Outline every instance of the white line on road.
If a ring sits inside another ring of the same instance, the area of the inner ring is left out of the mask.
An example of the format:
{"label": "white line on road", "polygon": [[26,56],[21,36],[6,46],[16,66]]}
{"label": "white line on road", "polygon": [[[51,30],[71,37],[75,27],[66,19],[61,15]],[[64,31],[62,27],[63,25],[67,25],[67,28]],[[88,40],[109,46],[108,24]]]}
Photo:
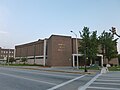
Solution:
{"label": "white line on road", "polygon": [[[108,75],[102,75],[102,77],[103,77],[106,78],[104,77],[108,78],[120,78],[120,76]],[[118,73],[118,75],[119,75],[119,74]],[[115,77],[113,77],[113,76],[114,76]]]}
{"label": "white line on road", "polygon": [[119,80],[120,82],[120,77],[118,78],[98,78],[101,80]]}
{"label": "white line on road", "polygon": [[88,89],[89,85],[90,85],[100,76],[103,74],[99,74],[97,75],[93,78],[87,83],[83,86],[78,88],[78,90],[86,90],[87,87]]}
{"label": "white line on road", "polygon": [[93,87],[92,88],[91,86],[87,88],[94,89],[103,90],[101,89],[106,90],[104,89],[108,90],[120,90],[120,88],[114,88],[102,87]]}
{"label": "white line on road", "polygon": [[120,85],[119,83],[106,83],[96,82],[92,83],[95,84],[101,84],[112,85]]}
{"label": "white line on road", "polygon": [[111,82],[112,81],[116,82],[120,82],[120,80],[107,80],[103,79],[105,80],[101,79],[97,79],[96,81],[107,81]]}
{"label": "white line on road", "polygon": [[79,77],[77,77],[66,82],[60,84],[51,88],[47,89],[48,90],[54,90],[67,84],[72,82],[85,76],[87,75],[83,75]]}
{"label": "white line on road", "polygon": [[32,81],[40,83],[44,83],[52,85],[57,85],[57,84],[44,81],[34,80],[36,79],[27,78],[15,75],[4,73],[0,73],[0,74],[12,77],[19,78]]}
{"label": "white line on road", "polygon": [[[53,76],[57,77],[70,78],[74,78],[76,76],[70,76],[66,75],[68,76],[63,75],[51,74],[45,73],[41,72],[43,73],[39,72],[40,73],[36,72],[24,71],[13,69],[9,69],[10,71],[22,72],[25,73],[36,74],[40,75]],[[7,70],[8,70],[8,69],[7,69]]]}

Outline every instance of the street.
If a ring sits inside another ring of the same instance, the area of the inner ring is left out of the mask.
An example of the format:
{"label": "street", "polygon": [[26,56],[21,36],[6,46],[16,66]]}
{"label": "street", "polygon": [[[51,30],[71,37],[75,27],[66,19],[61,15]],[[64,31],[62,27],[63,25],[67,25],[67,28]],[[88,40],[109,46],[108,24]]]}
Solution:
{"label": "street", "polygon": [[91,85],[90,83],[88,87],[86,87],[86,90],[120,90],[120,71],[111,71],[113,72],[109,72],[105,74],[100,75],[99,77],[94,80],[95,81],[91,83]]}
{"label": "street", "polygon": [[30,70],[22,69],[10,68],[0,67],[0,90],[102,90],[100,89],[104,90],[108,89],[109,90],[120,90],[120,72],[110,72],[106,74],[87,74],[80,74],[68,73],[56,72],[52,72],[36,70]]}
{"label": "street", "polygon": [[84,75],[68,73],[55,72],[51,72],[36,70],[30,70],[20,69],[10,68],[0,67],[0,90],[48,90],[46,89],[51,90],[57,89],[62,90],[77,90],[79,86],[83,85],[93,77],[95,75]]}

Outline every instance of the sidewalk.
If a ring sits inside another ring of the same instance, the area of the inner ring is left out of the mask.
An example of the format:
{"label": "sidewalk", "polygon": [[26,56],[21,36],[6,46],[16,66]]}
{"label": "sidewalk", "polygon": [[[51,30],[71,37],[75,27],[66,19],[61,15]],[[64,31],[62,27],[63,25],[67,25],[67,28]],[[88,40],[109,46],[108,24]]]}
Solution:
{"label": "sidewalk", "polygon": [[24,69],[37,70],[44,71],[57,72],[71,73],[82,74],[95,74],[99,72],[99,70],[88,70],[88,72],[84,72],[84,70],[71,67],[48,67],[34,66],[0,66],[1,67],[11,68]]}

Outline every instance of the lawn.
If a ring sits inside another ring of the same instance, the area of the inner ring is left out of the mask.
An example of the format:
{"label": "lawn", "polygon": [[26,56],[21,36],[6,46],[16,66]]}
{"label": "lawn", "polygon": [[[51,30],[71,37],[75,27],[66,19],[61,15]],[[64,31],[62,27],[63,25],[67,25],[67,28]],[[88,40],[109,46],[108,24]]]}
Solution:
{"label": "lawn", "polygon": [[[108,68],[110,72],[111,71],[120,71],[120,66],[113,66]],[[86,70],[101,70],[101,67],[97,66],[91,66],[86,68],[88,69]],[[83,67],[78,68],[80,69],[84,69],[84,65]]]}
{"label": "lawn", "polygon": [[[9,66],[43,66],[43,65],[31,64],[9,64]],[[8,66],[8,64],[5,64],[3,65]]]}
{"label": "lawn", "polygon": [[110,70],[108,71],[120,71],[120,66],[115,66],[107,68]]}

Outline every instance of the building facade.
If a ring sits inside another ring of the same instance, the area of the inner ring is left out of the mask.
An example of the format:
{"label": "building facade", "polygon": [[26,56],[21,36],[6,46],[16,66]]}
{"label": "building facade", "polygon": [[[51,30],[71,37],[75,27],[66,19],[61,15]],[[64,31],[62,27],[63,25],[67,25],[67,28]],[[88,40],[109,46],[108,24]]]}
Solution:
{"label": "building facade", "polygon": [[[16,45],[15,48],[15,56],[18,64],[20,62],[21,58],[25,57],[26,59],[27,57],[27,63],[30,64],[38,64],[46,66],[76,66],[77,64],[76,57],[78,56],[79,60],[78,62],[80,66],[83,65],[84,65],[84,59],[81,54],[76,55],[76,43],[75,38],[71,38],[70,36],[53,35],[51,35],[48,39],[40,40],[40,39],[37,41],[21,45]],[[105,61],[101,61],[102,59],[101,55],[99,55],[98,59],[95,61],[100,65],[104,63],[106,63],[106,59]],[[111,63],[116,64],[118,64],[118,61],[115,57],[115,59],[111,61]],[[80,44],[80,39],[78,39],[78,44]]]}
{"label": "building facade", "polygon": [[8,59],[12,57],[14,58],[15,57],[14,50],[15,49],[4,49],[0,47],[0,61],[3,62],[1,61],[6,61]]}
{"label": "building facade", "polygon": [[45,59],[46,55],[46,53],[44,56],[44,51],[47,51],[43,49],[46,49],[43,47],[47,47],[45,46],[44,45],[44,44],[46,40],[37,40],[39,41],[32,42],[27,44],[15,46],[15,56],[18,63],[20,63],[18,62],[22,59],[20,58],[24,58],[23,57],[28,59],[28,63],[31,64],[39,64],[43,65],[45,62],[43,61],[46,61],[42,59]]}

